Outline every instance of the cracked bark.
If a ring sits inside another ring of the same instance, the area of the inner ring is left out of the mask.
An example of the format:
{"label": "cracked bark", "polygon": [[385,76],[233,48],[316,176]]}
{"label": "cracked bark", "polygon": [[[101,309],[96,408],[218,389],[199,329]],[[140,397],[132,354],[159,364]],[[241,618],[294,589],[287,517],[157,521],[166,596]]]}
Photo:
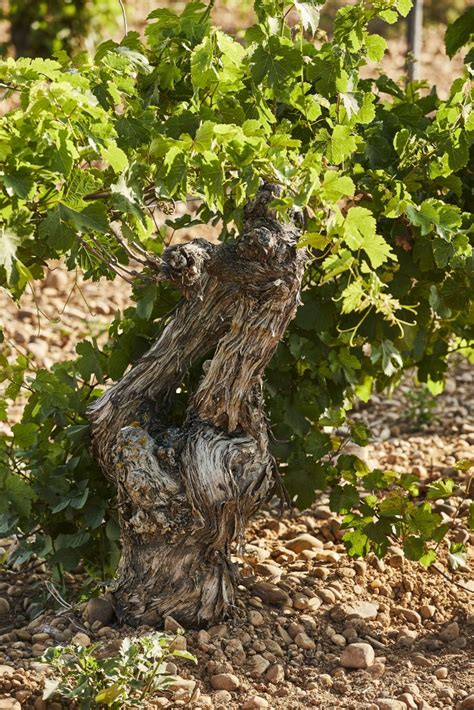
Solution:
{"label": "cracked bark", "polygon": [[[90,408],[94,452],[106,475],[116,483],[121,523],[122,555],[113,589],[119,618],[128,623],[159,624],[166,614],[187,625],[212,624],[232,609],[237,572],[230,559],[232,545],[243,541],[246,523],[272,491],[274,483],[274,462],[268,448],[268,437],[262,397],[262,375],[298,304],[305,259],[304,251],[295,249],[299,233],[296,221],[281,223],[267,207],[278,189],[267,184],[246,208],[243,233],[235,243],[216,246],[201,239],[165,250],[160,274],[181,288],[184,297],[174,316],[149,351]],[[168,413],[177,389],[192,363],[213,352],[212,357],[204,363],[201,381],[192,396],[182,426],[170,426]]]}

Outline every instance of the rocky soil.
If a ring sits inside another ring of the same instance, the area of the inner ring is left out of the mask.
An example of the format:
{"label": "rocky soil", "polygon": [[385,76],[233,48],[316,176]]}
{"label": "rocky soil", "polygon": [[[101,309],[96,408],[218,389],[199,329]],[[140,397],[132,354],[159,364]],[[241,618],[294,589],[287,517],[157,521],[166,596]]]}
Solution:
{"label": "rocky soil", "polygon": [[[304,513],[280,516],[272,507],[258,515],[248,532],[246,545],[237,561],[241,568],[241,582],[233,615],[224,623],[207,630],[185,630],[186,647],[198,657],[197,667],[181,660],[169,669],[178,679],[169,691],[156,699],[146,707],[235,708],[270,708],[290,710],[309,707],[393,710],[441,708],[474,708],[474,589],[471,548],[468,568],[452,572],[442,552],[438,568],[426,570],[406,560],[398,547],[391,548],[386,559],[351,560],[342,546],[340,521],[331,513],[325,497]],[[99,641],[103,653],[115,654],[124,636],[150,632],[146,626],[138,629],[117,628],[106,603],[101,613],[84,603],[64,611],[49,595],[41,614],[32,620],[30,614],[41,599],[47,598],[48,576],[43,565],[33,569],[0,568],[0,709],[67,708],[58,701],[46,703],[41,699],[43,680],[50,671],[38,661],[47,647],[72,641],[84,644]],[[456,477],[462,490],[466,488],[466,474],[452,468],[459,458],[474,458],[474,370],[463,361],[454,363],[445,392],[434,402],[408,379],[390,398],[374,396],[354,414],[372,427],[376,439],[364,449],[347,445],[372,464],[417,474],[424,483],[441,475]],[[37,364],[46,366],[63,357],[73,357],[76,340],[91,332],[99,334],[116,309],[126,307],[129,290],[108,283],[80,285],[55,266],[43,287],[25,297],[18,311],[5,298],[0,304],[8,315],[6,331],[11,347],[32,353]],[[451,539],[473,543],[465,522],[470,497],[441,502],[437,507],[446,521],[453,521]],[[75,590],[87,581],[80,571],[67,582]],[[0,544],[6,552],[15,541],[3,540]],[[173,619],[166,626],[174,630]]]}

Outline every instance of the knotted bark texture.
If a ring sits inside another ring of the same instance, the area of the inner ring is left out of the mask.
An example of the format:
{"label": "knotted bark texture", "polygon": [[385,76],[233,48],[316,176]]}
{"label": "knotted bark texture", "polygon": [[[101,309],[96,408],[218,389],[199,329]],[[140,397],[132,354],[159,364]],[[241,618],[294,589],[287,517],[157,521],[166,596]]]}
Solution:
{"label": "knotted bark texture", "polygon": [[[134,367],[93,405],[90,412],[95,453],[107,476],[117,484],[123,549],[114,591],[119,618],[128,623],[159,624],[167,614],[187,625],[212,624],[233,607],[236,570],[230,559],[232,545],[242,543],[247,521],[272,491],[274,484],[274,461],[268,449],[268,437],[262,397],[263,372],[297,307],[305,259],[304,251],[295,248],[299,233],[296,221],[279,222],[268,207],[278,189],[267,184],[247,207],[244,231],[235,243],[217,246],[200,239],[165,250],[160,277],[169,279],[182,290],[183,301],[155,343]],[[180,427],[170,425],[169,412],[178,388],[191,365],[207,356],[199,385],[190,398],[186,415]]]}

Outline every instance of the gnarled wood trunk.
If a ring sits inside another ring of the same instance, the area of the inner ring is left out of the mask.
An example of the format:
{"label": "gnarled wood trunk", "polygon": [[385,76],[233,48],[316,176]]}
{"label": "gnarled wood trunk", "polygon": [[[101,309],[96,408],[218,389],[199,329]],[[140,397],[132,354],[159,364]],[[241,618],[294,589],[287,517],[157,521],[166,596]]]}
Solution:
{"label": "gnarled wood trunk", "polygon": [[[246,523],[271,492],[274,482],[274,462],[268,450],[267,428],[262,403],[262,374],[297,307],[306,255],[295,247],[299,233],[295,222],[283,225],[268,208],[277,188],[266,185],[247,207],[244,232],[235,243],[217,246],[200,239],[165,250],[160,274],[181,288],[184,300],[154,345],[128,373],[93,405],[90,413],[95,453],[107,476],[117,483],[123,550],[114,591],[119,617],[128,623],[158,624],[167,614],[188,625],[214,623],[233,605],[236,572],[230,560],[232,543],[243,540]],[[213,352],[212,358],[205,362],[199,386],[190,399],[186,417],[180,427],[170,426],[167,414],[178,387],[191,364]]]}

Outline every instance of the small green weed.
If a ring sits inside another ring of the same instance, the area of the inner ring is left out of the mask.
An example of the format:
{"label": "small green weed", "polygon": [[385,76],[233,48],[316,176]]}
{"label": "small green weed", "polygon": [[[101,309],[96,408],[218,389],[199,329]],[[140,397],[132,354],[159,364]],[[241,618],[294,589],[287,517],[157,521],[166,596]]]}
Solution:
{"label": "small green weed", "polygon": [[425,424],[430,424],[433,420],[435,416],[437,404],[436,399],[425,384],[410,389],[405,395],[408,403],[407,416],[410,422],[417,426]]}
{"label": "small green weed", "polygon": [[74,646],[49,648],[41,660],[55,668],[59,677],[46,680],[43,700],[55,696],[72,701],[72,706],[84,710],[107,707],[113,709],[136,707],[143,707],[144,700],[165,689],[174,681],[175,677],[166,672],[166,661],[171,657],[180,657],[197,663],[197,658],[184,650],[173,650],[174,637],[157,632],[146,636],[135,638],[125,638],[122,643],[118,655],[102,659],[97,657],[98,643],[88,647]]}

